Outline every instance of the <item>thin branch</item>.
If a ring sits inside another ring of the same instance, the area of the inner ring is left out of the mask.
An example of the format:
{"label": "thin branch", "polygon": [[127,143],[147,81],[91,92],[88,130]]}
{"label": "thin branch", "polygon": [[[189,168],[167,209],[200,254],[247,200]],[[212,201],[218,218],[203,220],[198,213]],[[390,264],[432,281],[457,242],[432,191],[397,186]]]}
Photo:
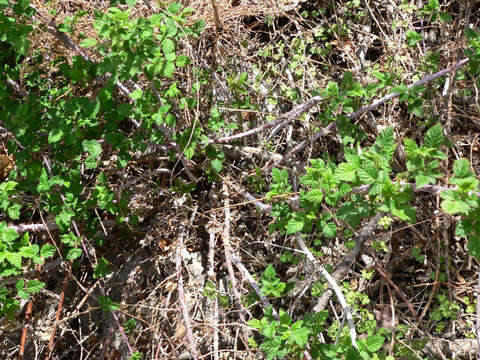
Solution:
{"label": "thin branch", "polygon": [[[242,323],[247,323],[243,311],[245,310],[241,303],[241,295],[238,290],[235,275],[232,264],[232,256],[233,250],[230,243],[230,212],[229,195],[227,183],[223,181],[224,205],[224,212],[225,216],[224,225],[224,230],[222,235],[222,239],[224,247],[225,261],[226,265],[232,285],[232,291],[234,295],[236,307],[238,308],[239,312],[239,316]],[[244,330],[243,337],[244,344],[248,349],[248,335]]]}
{"label": "thin branch", "polygon": [[[309,144],[317,140],[331,131],[337,126],[335,121],[299,144],[291,150],[279,161],[262,169],[263,174],[272,168],[290,159],[296,152],[300,151]],[[439,71],[413,83],[407,87],[407,91],[417,86],[424,85],[453,71],[454,71],[468,63],[469,59],[466,58],[459,61],[453,65],[445,69]],[[345,116],[348,118],[353,119],[368,111],[372,110],[381,105],[395,98],[399,97],[402,93],[400,92],[393,92],[375,101],[369,105],[365,106],[354,112]]]}
{"label": "thin branch", "polygon": [[266,123],[261,125],[256,128],[237,134],[221,138],[216,139],[212,139],[207,143],[210,144],[228,143],[230,142],[253,134],[258,133],[266,129],[282,123],[294,120],[320,102],[322,98],[321,96],[316,96],[304,102],[295,108],[286,113],[279,116],[273,121]]}
{"label": "thin branch", "polygon": [[[379,219],[383,216],[383,213],[378,213],[368,221],[364,228],[363,227],[355,238],[355,246],[344,256],[342,261],[336,268],[331,277],[337,282],[341,281],[347,274],[354,261],[360,253],[365,242],[370,238],[374,236],[374,231],[378,224]],[[331,289],[327,289],[319,299],[313,309],[313,311],[318,312],[322,311],[326,306],[330,298],[333,294]]]}
{"label": "thin branch", "polygon": [[313,255],[304,242],[301,236],[301,233],[297,233],[295,236],[297,242],[301,249],[306,255],[307,259],[312,263],[316,271],[320,273],[326,280],[335,293],[344,313],[346,317],[350,332],[351,341],[353,346],[357,349],[356,338],[356,333],[355,326],[352,315],[350,309],[342,292],[338,285],[336,280],[330,275]]}
{"label": "thin branch", "polygon": [[176,268],[177,284],[178,298],[179,304],[182,314],[186,329],[186,332],[193,358],[197,360],[199,355],[193,336],[191,323],[187,308],[183,284],[182,269],[182,260],[181,253],[183,246],[183,242],[185,235],[185,227],[182,222],[179,227],[179,233],[177,241],[176,254]]}

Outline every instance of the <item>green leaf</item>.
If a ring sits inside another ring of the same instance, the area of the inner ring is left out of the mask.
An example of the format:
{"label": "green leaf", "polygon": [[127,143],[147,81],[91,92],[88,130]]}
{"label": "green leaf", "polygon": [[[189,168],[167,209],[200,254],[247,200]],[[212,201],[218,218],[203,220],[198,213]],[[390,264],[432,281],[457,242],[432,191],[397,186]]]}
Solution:
{"label": "green leaf", "polygon": [[409,157],[416,155],[416,151],[417,151],[419,147],[418,146],[412,139],[406,138],[404,140],[404,146],[406,155]]}
{"label": "green leaf", "polygon": [[0,223],[0,241],[5,243],[11,246],[15,240],[19,237],[19,235],[15,230],[11,228],[7,228],[6,224],[4,222]]}
{"label": "green leaf", "polygon": [[96,278],[102,278],[109,274],[111,271],[109,268],[109,263],[105,258],[101,257],[102,258],[98,258],[98,262],[96,266],[95,267],[93,277]]}
{"label": "green leaf", "polygon": [[40,251],[40,255],[45,258],[47,258],[52,257],[55,251],[55,247],[53,245],[49,244],[44,244],[46,245],[43,245]]}
{"label": "green leaf", "polygon": [[33,259],[35,257],[36,257],[39,251],[39,246],[36,244],[33,245],[23,246],[20,248],[19,247],[19,251],[22,257]]}
{"label": "green leaf", "polygon": [[379,173],[377,169],[374,166],[370,165],[364,165],[366,166],[362,167],[358,170],[358,177],[359,179],[362,183],[371,185],[372,184],[377,180]]}
{"label": "green leaf", "polygon": [[8,212],[8,216],[12,219],[17,220],[20,218],[20,211],[22,207],[22,205],[18,203],[13,203],[9,205],[7,212]]}
{"label": "green leaf", "polygon": [[4,256],[7,261],[18,269],[21,269],[22,267],[22,257],[20,253],[16,252],[5,252]]}
{"label": "green leaf", "polygon": [[287,235],[296,233],[297,232],[301,231],[305,223],[303,220],[298,220],[294,218],[290,219],[286,226],[286,233]]}
{"label": "green leaf", "polygon": [[385,340],[386,339],[382,336],[378,335],[371,335],[367,337],[366,342],[367,347],[368,351],[372,352],[373,353],[379,351],[382,346]]}
{"label": "green leaf", "polygon": [[450,13],[444,12],[440,12],[439,15],[440,20],[443,22],[451,23],[453,20],[452,15]]}
{"label": "green leaf", "polygon": [[58,128],[53,128],[49,133],[48,139],[48,143],[51,144],[58,142],[63,138],[64,133],[62,129]]}
{"label": "green leaf", "polygon": [[351,163],[340,163],[336,170],[335,169],[334,178],[339,180],[340,181],[353,181],[355,178],[356,172],[358,167],[357,164]]}
{"label": "green leaf", "polygon": [[427,176],[423,174],[421,174],[415,177],[416,187],[418,189],[419,189],[427,185],[435,182],[435,178],[430,176]]}
{"label": "green leaf", "polygon": [[322,229],[323,231],[323,235],[327,238],[334,238],[337,234],[337,228],[334,222],[329,222],[325,224]]}
{"label": "green leaf", "polygon": [[256,329],[260,329],[262,326],[260,322],[260,320],[254,318],[246,322],[247,325]]}
{"label": "green leaf", "polygon": [[166,57],[167,55],[175,52],[175,45],[173,41],[171,39],[165,38],[162,42],[162,50],[164,53]]}
{"label": "green leaf", "polygon": [[436,125],[429,129],[426,134],[425,137],[424,145],[429,148],[433,148],[438,149],[444,142],[443,130],[440,124],[436,124]]}
{"label": "green leaf", "polygon": [[167,62],[163,68],[163,70],[162,72],[164,76],[168,78],[172,78],[175,70],[175,64],[172,62]]}
{"label": "green leaf", "polygon": [[463,158],[462,158],[455,160],[455,161],[453,165],[453,170],[456,177],[460,178],[464,178],[469,177],[474,175],[472,171],[470,169],[470,163],[467,159]]}
{"label": "green leaf", "polygon": [[98,302],[101,309],[105,312],[117,310],[120,308],[120,304],[117,303],[112,301],[108,296],[101,296],[98,298]]}
{"label": "green leaf", "polygon": [[75,214],[71,211],[64,210],[54,218],[57,225],[62,232],[64,232],[69,228],[71,224],[71,220],[74,215]]}
{"label": "green leaf", "polygon": [[27,290],[29,293],[34,294],[40,292],[41,290],[45,285],[43,282],[35,280],[30,280],[27,284]]}
{"label": "green leaf", "polygon": [[66,258],[68,260],[74,260],[78,258],[82,255],[82,250],[79,248],[70,248],[68,252]]}
{"label": "green leaf", "polygon": [[322,203],[323,197],[323,193],[321,189],[314,189],[308,192],[309,193],[304,194],[305,199],[306,199],[316,205],[320,205]]}
{"label": "green leaf", "polygon": [[[346,360],[363,360],[359,352],[355,347],[351,346],[350,346],[346,354]],[[335,353],[334,357],[336,355]]]}
{"label": "green leaf", "polygon": [[461,200],[453,200],[447,199],[449,200],[444,200],[441,202],[441,206],[442,210],[451,215],[460,214],[468,214],[470,207],[467,203]]}
{"label": "green leaf", "polygon": [[131,7],[135,5],[139,0],[126,0],[126,3],[128,7]]}
{"label": "green leaf", "polygon": [[134,99],[132,100],[137,100],[141,98],[143,95],[143,91],[141,89],[137,89],[133,91],[130,94],[130,98]]}
{"label": "green leaf", "polygon": [[97,45],[98,43],[98,41],[96,39],[92,38],[86,38],[80,42],[80,46],[87,48],[93,47]]}
{"label": "green leaf", "polygon": [[87,169],[93,169],[97,167],[97,160],[101,154],[102,152],[102,148],[100,143],[96,140],[84,140],[82,143],[83,148],[85,152],[89,152],[91,154],[85,160],[85,162]]}
{"label": "green leaf", "polygon": [[222,170],[223,166],[223,162],[222,160],[217,158],[217,159],[212,160],[210,164],[212,169],[217,175]]}

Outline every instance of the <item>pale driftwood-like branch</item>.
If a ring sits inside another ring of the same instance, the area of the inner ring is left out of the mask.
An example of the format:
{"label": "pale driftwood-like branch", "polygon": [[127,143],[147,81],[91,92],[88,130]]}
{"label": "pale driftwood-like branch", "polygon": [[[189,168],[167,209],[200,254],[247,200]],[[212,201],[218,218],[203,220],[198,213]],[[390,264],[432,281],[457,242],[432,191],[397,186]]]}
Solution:
{"label": "pale driftwood-like branch", "polygon": [[182,262],[181,251],[183,247],[183,242],[185,235],[185,226],[181,223],[179,227],[179,233],[177,241],[176,254],[176,269],[177,283],[178,299],[179,305],[185,325],[187,337],[190,345],[190,350],[194,359],[198,359],[199,354],[193,337],[192,328],[190,318],[188,312],[185,296],[183,284],[182,269]]}
{"label": "pale driftwood-like branch", "polygon": [[[383,213],[378,213],[370,219],[363,229],[358,234],[355,238],[355,247],[347,253],[343,258],[342,262],[338,265],[332,275],[332,278],[337,282],[341,281],[345,277],[356,258],[360,253],[365,242],[370,238],[374,236],[374,231],[378,225],[378,221],[383,215]],[[327,289],[319,299],[313,309],[316,313],[326,308],[328,301],[333,294],[332,289]]]}
{"label": "pale driftwood-like branch", "polygon": [[277,312],[273,307],[266,297],[262,294],[260,289],[257,283],[238,257],[232,251],[231,256],[232,260],[234,261],[238,269],[239,269],[243,276],[249,283],[259,297],[262,303],[264,309],[271,307],[272,309],[272,314],[275,319],[279,321],[279,316]]}
{"label": "pale driftwood-like branch", "polygon": [[307,259],[313,264],[315,270],[319,272],[326,280],[335,293],[339,302],[342,307],[343,312],[345,317],[346,317],[350,332],[351,341],[353,346],[357,348],[356,339],[356,333],[355,326],[352,315],[350,309],[342,292],[338,285],[336,280],[330,275],[320,263],[313,255],[304,242],[299,232],[295,236],[297,242],[301,249],[306,255]]}

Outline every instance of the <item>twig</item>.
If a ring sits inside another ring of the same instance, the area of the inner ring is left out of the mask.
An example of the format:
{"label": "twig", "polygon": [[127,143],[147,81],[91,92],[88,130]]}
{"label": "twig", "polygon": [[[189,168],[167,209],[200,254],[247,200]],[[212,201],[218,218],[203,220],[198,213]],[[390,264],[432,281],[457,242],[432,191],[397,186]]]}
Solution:
{"label": "twig", "polygon": [[[209,279],[214,285],[215,291],[217,291],[217,286],[215,270],[215,263],[214,259],[215,247],[215,237],[216,233],[214,229],[212,228],[209,235],[209,248],[208,259],[209,269],[207,273]],[[213,300],[213,317],[212,322],[214,350],[213,351],[214,360],[218,360],[219,341],[218,328],[218,300],[216,294]],[[212,216],[212,227],[215,226],[216,219],[216,215],[214,213]]]}
{"label": "twig", "polygon": [[[290,159],[296,152],[300,151],[309,144],[323,136],[336,127],[336,122],[330,124],[323,129],[313,135],[308,139],[303,141],[290,151],[279,161],[262,169],[263,174],[272,168]],[[450,72],[454,71],[468,63],[469,59],[465,58],[447,68],[439,71],[413,83],[407,87],[407,92],[416,86],[423,85],[427,83],[443,76]],[[372,110],[377,107],[401,95],[401,92],[393,92],[375,101],[369,105],[363,107],[353,113],[346,115],[346,118],[353,119],[368,111]]]}
{"label": "twig", "polygon": [[[224,212],[225,216],[224,225],[224,230],[222,236],[223,243],[224,247],[225,261],[226,265],[232,285],[232,290],[234,295],[236,307],[238,308],[239,312],[239,316],[242,323],[246,323],[245,317],[243,313],[244,309],[241,303],[241,296],[238,290],[235,276],[232,264],[232,256],[233,250],[230,243],[230,211],[229,196],[228,187],[225,181],[223,183],[224,205]],[[248,334],[243,330],[243,338],[244,344],[248,349]]]}
{"label": "twig", "polygon": [[272,309],[272,315],[276,320],[280,319],[278,314],[266,297],[262,294],[260,289],[253,277],[245,267],[241,261],[236,255],[233,251],[231,254],[232,261],[233,260],[245,279],[249,282],[251,286],[259,297],[262,303],[264,309],[271,307]]}
{"label": "twig", "polygon": [[180,223],[179,228],[179,233],[177,241],[176,254],[176,264],[177,284],[178,298],[179,304],[182,314],[186,329],[186,334],[189,342],[192,355],[195,360],[198,359],[199,354],[193,338],[192,327],[187,308],[183,284],[182,269],[182,262],[181,251],[183,247],[183,240],[185,236],[185,227],[183,223]]}
{"label": "twig", "polygon": [[397,285],[396,285],[379,265],[374,265],[375,268],[378,273],[387,281],[390,286],[392,286],[395,291],[402,299],[409,310],[415,318],[417,322],[419,322],[419,318],[418,314],[414,310],[412,305],[406,296],[401,289],[399,289]]}
{"label": "twig", "polygon": [[[434,296],[436,294],[438,287],[438,280],[440,272],[441,245],[439,236],[437,231],[437,249],[436,270],[435,275],[434,284],[428,298],[427,302],[422,311],[415,324],[414,329],[420,328],[419,327],[428,310],[429,309]],[[407,340],[410,341],[413,336],[414,332],[413,330],[408,336]]]}
{"label": "twig", "polygon": [[[337,282],[341,281],[345,277],[356,258],[360,253],[366,240],[374,236],[374,231],[378,224],[378,220],[383,216],[383,213],[378,213],[370,219],[363,229],[358,234],[355,238],[355,246],[343,258],[342,262],[337,267],[331,276]],[[313,308],[313,311],[318,312],[322,311],[325,308],[328,301],[332,295],[332,289],[326,289]]]}
{"label": "twig", "polygon": [[318,271],[326,280],[335,293],[345,315],[349,328],[352,345],[357,349],[356,338],[356,334],[355,325],[351,314],[350,309],[342,292],[338,285],[336,280],[330,275],[313,255],[304,242],[301,236],[301,233],[296,233],[295,237],[297,242],[301,249],[306,255],[307,259],[312,263],[316,271]]}
{"label": "twig", "polygon": [[[82,237],[76,222],[73,218],[71,222],[75,235],[82,240],[81,243],[83,252],[87,258],[93,268],[95,266],[86,247],[84,237]],[[120,323],[116,314],[114,310],[110,310],[110,311],[121,334],[123,339],[132,355],[134,351],[132,347],[129,342],[123,327]],[[50,176],[52,176],[52,170],[48,158],[44,155],[42,155],[43,161],[46,168]],[[102,284],[99,284],[99,287],[104,297],[106,293]],[[65,197],[60,190],[60,198],[64,204],[66,202]]]}
{"label": "twig", "polygon": [[297,118],[302,114],[309,110],[319,102],[321,101],[322,97],[320,96],[316,96],[304,102],[295,108],[286,113],[279,116],[273,121],[266,123],[261,125],[256,128],[237,134],[221,138],[216,139],[212,139],[207,143],[210,144],[228,143],[230,142],[253,134],[258,133],[266,129],[282,123],[290,121]]}

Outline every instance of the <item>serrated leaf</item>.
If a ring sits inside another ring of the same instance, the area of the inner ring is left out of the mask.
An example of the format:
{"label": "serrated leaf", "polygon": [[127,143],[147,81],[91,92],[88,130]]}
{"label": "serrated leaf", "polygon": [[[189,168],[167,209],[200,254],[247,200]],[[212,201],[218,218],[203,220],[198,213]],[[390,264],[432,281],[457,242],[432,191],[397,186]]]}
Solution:
{"label": "serrated leaf", "polygon": [[303,220],[298,220],[294,218],[290,219],[286,226],[286,233],[287,235],[296,233],[297,232],[301,231],[305,223]]}
{"label": "serrated leaf", "polygon": [[62,139],[64,133],[62,129],[57,128],[53,128],[49,133],[48,139],[48,143],[51,144],[58,142]]}
{"label": "serrated leaf", "polygon": [[131,7],[135,5],[139,0],[126,0],[126,3],[128,7]]}
{"label": "serrated leaf", "polygon": [[165,38],[162,42],[162,51],[163,51],[165,55],[175,52],[175,45],[173,41],[171,39]]}
{"label": "serrated leaf", "polygon": [[66,231],[70,225],[71,221],[71,219],[74,215],[73,212],[69,211],[63,211],[55,217],[55,221],[57,225],[61,231]]}
{"label": "serrated leaf", "polygon": [[8,215],[11,219],[18,220],[20,216],[20,212],[22,205],[18,203],[13,203],[12,205],[11,203],[7,210],[8,214]]}
{"label": "serrated leaf", "polygon": [[394,208],[391,211],[392,214],[405,221],[412,223],[416,220],[416,215],[415,211],[413,207],[409,205],[403,205],[405,204],[400,205],[396,204]]}
{"label": "serrated leaf", "polygon": [[5,252],[5,258],[7,261],[18,269],[21,269],[22,265],[22,257],[20,253],[16,252]]}
{"label": "serrated leaf", "polygon": [[440,124],[436,124],[436,125],[429,129],[427,132],[425,136],[424,145],[429,148],[439,148],[444,142],[443,130]]}
{"label": "serrated leaf", "polygon": [[143,95],[143,91],[141,89],[137,89],[133,91],[130,94],[130,98],[132,98],[134,100],[140,99]]}
{"label": "serrated leaf", "polygon": [[322,229],[323,231],[323,235],[327,238],[334,238],[337,234],[337,229],[336,225],[332,222],[329,222],[325,224]]}
{"label": "serrated leaf", "polygon": [[414,156],[419,147],[418,146],[412,139],[406,138],[404,140],[404,145],[405,153],[407,156],[408,157]]}
{"label": "serrated leaf", "polygon": [[304,194],[305,199],[306,199],[316,205],[320,205],[322,203],[323,197],[323,193],[321,189],[314,189],[308,192],[309,193]]}
{"label": "serrated leaf", "polygon": [[455,161],[453,165],[453,169],[455,176],[459,178],[463,178],[473,176],[473,172],[470,169],[470,163],[467,159],[463,158],[455,160]]}
{"label": "serrated leaf", "polygon": [[175,64],[172,62],[166,62],[165,67],[164,65],[163,70],[162,72],[164,76],[168,78],[172,78],[175,70]]}
{"label": "serrated leaf", "polygon": [[355,347],[351,346],[348,350],[346,354],[346,360],[363,360],[359,352]]}
{"label": "serrated leaf", "polygon": [[87,48],[89,48],[97,45],[98,43],[98,41],[96,39],[92,38],[86,38],[80,42],[80,46]]}
{"label": "serrated leaf", "polygon": [[382,346],[385,340],[386,339],[382,336],[378,335],[371,335],[367,337],[366,342],[367,347],[368,351],[372,352],[373,353],[379,351]]}
{"label": "serrated leaf", "polygon": [[425,186],[435,182],[435,178],[430,176],[427,176],[423,174],[421,174],[415,177],[416,187],[418,189],[420,189]]}
{"label": "serrated leaf", "polygon": [[219,159],[215,159],[211,161],[211,166],[215,173],[220,173],[223,167],[223,161]]}
{"label": "serrated leaf", "polygon": [[44,244],[46,245],[43,245],[40,251],[40,255],[45,258],[47,258],[52,257],[55,252],[55,248],[53,245],[49,244]]}
{"label": "serrated leaf", "polygon": [[14,229],[10,228],[7,227],[5,223],[1,223],[0,228],[0,241],[5,243],[11,246],[15,240],[19,237],[19,235]]}
{"label": "serrated leaf", "polygon": [[452,200],[448,199],[441,202],[441,208],[447,213],[451,215],[458,214],[468,214],[470,207],[467,203],[461,200]]}
{"label": "serrated leaf", "polygon": [[342,181],[352,181],[355,179],[356,171],[358,167],[356,164],[350,163],[341,163],[336,169],[334,174],[334,178],[339,180]]}
{"label": "serrated leaf", "polygon": [[41,291],[45,285],[43,282],[35,280],[30,280],[27,284],[27,291],[32,294],[33,294],[37,293]]}
{"label": "serrated leaf", "polygon": [[273,168],[271,174],[274,183],[283,183],[288,181],[288,174],[287,170],[283,169]]}
{"label": "serrated leaf", "polygon": [[370,185],[374,183],[377,179],[379,174],[378,169],[371,165],[367,165],[363,167],[361,167],[358,171],[358,177],[359,179],[362,183]]}
{"label": "serrated leaf", "polygon": [[33,244],[35,245],[23,246],[19,249],[19,253],[20,252],[22,257],[33,259],[38,254],[39,250],[39,246],[37,244]]}
{"label": "serrated leaf", "polygon": [[82,250],[78,248],[70,248],[68,252],[66,258],[68,260],[74,260],[78,258],[82,255]]}
{"label": "serrated leaf", "polygon": [[470,238],[467,245],[467,248],[470,254],[474,256],[477,260],[480,260],[480,237],[476,236],[474,236]]}
{"label": "serrated leaf", "polygon": [[391,147],[395,145],[395,142],[393,132],[393,127],[390,126],[381,131],[381,132],[378,136],[375,142],[375,144],[379,147],[383,149],[386,149]]}
{"label": "serrated leaf", "polygon": [[181,54],[176,58],[176,66],[179,67],[184,67],[192,63],[189,57],[185,55]]}
{"label": "serrated leaf", "polygon": [[172,2],[168,7],[168,11],[172,14],[177,14],[180,10],[182,6],[182,4],[177,2]]}

